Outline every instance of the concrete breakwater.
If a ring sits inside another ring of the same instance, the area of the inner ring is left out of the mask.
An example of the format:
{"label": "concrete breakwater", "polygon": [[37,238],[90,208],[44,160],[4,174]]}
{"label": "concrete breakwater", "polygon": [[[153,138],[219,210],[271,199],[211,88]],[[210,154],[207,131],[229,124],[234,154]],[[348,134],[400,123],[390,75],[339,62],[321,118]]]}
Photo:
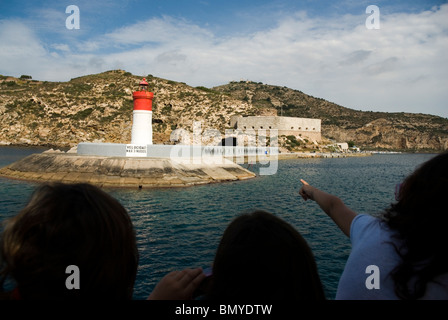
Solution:
{"label": "concrete breakwater", "polygon": [[201,158],[200,162],[181,158],[152,158],[118,157],[87,155],[79,155],[75,153],[59,153],[46,152],[37,154],[33,154],[0,169],[0,176],[15,179],[39,182],[58,181],[69,183],[85,182],[104,187],[120,187],[141,188],[164,187],[177,187],[228,181],[243,180],[255,177],[254,173],[243,168],[230,160],[224,159],[218,164],[214,161],[210,161],[206,158]]}

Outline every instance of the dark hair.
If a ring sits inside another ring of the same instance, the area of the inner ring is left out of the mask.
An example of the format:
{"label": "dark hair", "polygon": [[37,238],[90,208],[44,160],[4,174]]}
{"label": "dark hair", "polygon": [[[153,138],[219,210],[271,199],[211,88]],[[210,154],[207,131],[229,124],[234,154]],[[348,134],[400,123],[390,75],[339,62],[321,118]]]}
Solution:
{"label": "dark hair", "polygon": [[291,300],[296,299],[321,300],[325,299],[323,288],[318,273],[313,254],[307,243],[297,230],[283,220],[267,212],[261,211],[257,211],[242,215],[233,220],[225,231],[218,247],[214,262],[211,289],[207,297],[211,299],[253,299],[258,301],[265,299]]}
{"label": "dark hair", "polygon": [[[28,204],[19,214],[7,221],[1,240],[1,275],[3,279],[9,275],[16,283],[21,299],[131,299],[137,270],[139,257],[132,222],[125,208],[114,198],[99,188],[89,184],[70,184],[55,183],[42,185],[34,191]],[[68,290],[65,283],[70,274],[65,273],[68,265],[75,265],[79,268],[80,288]]]}
{"label": "dark hair", "polygon": [[402,259],[401,264],[397,266],[392,273],[392,277],[395,283],[395,291],[398,297],[405,299],[417,299],[424,296],[427,283],[433,280],[439,275],[448,272],[448,257],[446,247],[448,243],[448,207],[447,203],[448,191],[448,151],[432,158],[417,168],[402,184],[398,196],[398,202],[391,205],[386,211],[383,216],[389,227],[397,231],[400,244],[396,249]]}

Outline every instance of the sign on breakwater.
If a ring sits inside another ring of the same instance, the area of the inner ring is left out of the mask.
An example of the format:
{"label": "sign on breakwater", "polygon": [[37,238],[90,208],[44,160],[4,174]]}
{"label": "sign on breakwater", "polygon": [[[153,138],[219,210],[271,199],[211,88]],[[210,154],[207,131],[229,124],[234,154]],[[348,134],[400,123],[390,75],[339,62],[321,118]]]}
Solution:
{"label": "sign on breakwater", "polygon": [[126,147],[126,156],[129,157],[147,157],[147,145],[143,145],[127,144]]}

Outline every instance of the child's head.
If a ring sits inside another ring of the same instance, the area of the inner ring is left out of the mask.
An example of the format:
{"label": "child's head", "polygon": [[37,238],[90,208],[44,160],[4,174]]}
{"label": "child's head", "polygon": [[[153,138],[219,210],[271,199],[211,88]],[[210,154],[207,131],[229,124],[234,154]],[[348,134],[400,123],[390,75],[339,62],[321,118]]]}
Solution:
{"label": "child's head", "polygon": [[236,299],[240,298],[267,299],[325,299],[323,290],[313,255],[306,241],[295,228],[283,220],[269,213],[262,211],[256,211],[251,213],[242,215],[233,220],[225,231],[218,248],[213,265],[213,283],[209,297],[213,299],[226,298]]}
{"label": "child's head", "polygon": [[[138,263],[138,253],[133,225],[127,211],[118,201],[102,190],[89,184],[69,184],[56,183],[42,185],[36,189],[26,207],[17,215],[6,222],[1,239],[2,276],[10,276],[16,282],[20,297],[24,299],[131,299]],[[65,272],[68,265],[75,265],[79,268],[80,288],[68,290],[66,286],[66,280],[70,275]]]}

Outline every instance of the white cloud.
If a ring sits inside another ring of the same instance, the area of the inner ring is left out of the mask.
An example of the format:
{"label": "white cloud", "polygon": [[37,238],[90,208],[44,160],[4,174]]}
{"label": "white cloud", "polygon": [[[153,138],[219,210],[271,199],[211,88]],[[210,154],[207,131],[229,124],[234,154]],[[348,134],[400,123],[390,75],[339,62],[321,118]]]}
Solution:
{"label": "white cloud", "polygon": [[372,52],[371,50],[355,50],[349,54],[343,60],[339,62],[339,65],[348,65],[359,64],[363,62],[369,57]]}
{"label": "white cloud", "polygon": [[[61,43],[49,47],[58,50],[58,55],[51,55],[46,46],[39,42],[31,30],[15,21],[5,22],[8,30],[15,29],[15,36],[6,33],[4,26],[0,30],[0,42],[4,44],[0,50],[0,73],[15,74],[32,74],[34,78],[49,80],[67,80],[76,76],[113,69],[119,67],[135,74],[143,75],[150,74],[194,85],[215,86],[234,80],[247,79],[294,88],[317,97],[323,98],[350,108],[384,111],[400,111],[430,113],[448,117],[447,65],[448,39],[448,4],[436,9],[416,14],[405,14],[381,15],[381,30],[368,30],[365,26],[366,15],[347,15],[329,19],[311,18],[304,12],[292,13],[280,19],[275,27],[248,34],[218,37],[209,31],[185,20],[176,20],[170,17],[153,18],[117,29],[101,36],[70,43],[70,47]],[[19,57],[27,57],[28,63],[21,65]],[[9,52],[19,52],[15,57]]]}
{"label": "white cloud", "polygon": [[7,75],[14,75],[19,76],[22,74],[30,74],[31,71],[35,70],[36,64],[40,64],[40,67],[45,66],[48,62],[48,53],[44,48],[41,42],[36,37],[33,31],[17,20],[0,20],[0,73]]}
{"label": "white cloud", "polygon": [[66,44],[53,44],[51,47],[59,51],[70,52],[70,47]]}
{"label": "white cloud", "polygon": [[166,16],[162,18],[154,18],[115,30],[114,32],[105,35],[108,40],[112,40],[116,44],[131,44],[154,43],[185,43],[188,41],[193,41],[193,43],[212,37],[212,34],[206,30],[199,27],[184,20],[174,19]]}
{"label": "white cloud", "polygon": [[17,20],[0,20],[0,41],[1,39],[0,53],[2,60],[10,58],[21,59],[28,57],[45,55],[45,50],[43,50],[42,45],[36,38],[33,32],[19,21]]}

